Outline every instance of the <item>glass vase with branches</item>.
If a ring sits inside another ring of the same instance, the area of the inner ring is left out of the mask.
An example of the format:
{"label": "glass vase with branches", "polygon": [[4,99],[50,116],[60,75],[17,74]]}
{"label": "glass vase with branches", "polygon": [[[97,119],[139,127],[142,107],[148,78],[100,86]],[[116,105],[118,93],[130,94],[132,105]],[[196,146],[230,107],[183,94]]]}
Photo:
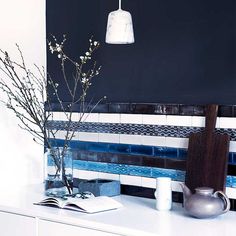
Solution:
{"label": "glass vase with branches", "polygon": [[[62,185],[64,186],[63,194],[72,194],[73,188],[71,178],[69,179],[66,173],[66,166],[64,160],[67,157],[71,140],[75,137],[75,133],[73,115],[73,110],[75,106],[79,106],[79,116],[76,122],[77,128],[85,118],[85,114],[89,114],[105,97],[97,101],[95,105],[86,102],[86,97],[91,86],[93,78],[99,75],[101,67],[97,65],[96,61],[91,58],[101,44],[90,37],[88,50],[76,60],[74,60],[64,52],[64,46],[67,38],[64,34],[62,41],[58,42],[57,38],[53,35],[51,41],[47,41],[50,52],[58,58],[63,79],[63,84],[56,83],[51,75],[45,71],[45,67],[40,67],[36,64],[30,69],[26,64],[25,59],[19,45],[16,45],[20,60],[19,61],[13,60],[7,52],[0,49],[0,89],[4,94],[3,104],[15,114],[19,121],[19,127],[30,133],[33,137],[33,140],[41,145],[43,145],[48,152],[55,168],[54,176],[50,176],[53,178],[60,176]],[[50,122],[54,121],[53,103],[57,103],[66,120],[63,127],[64,133],[62,147],[55,147],[55,140],[60,129],[50,126]],[[59,93],[59,89],[62,90],[61,85],[65,91],[69,96],[69,102],[64,102]],[[73,72],[69,76],[66,70],[66,66],[73,68]]]}

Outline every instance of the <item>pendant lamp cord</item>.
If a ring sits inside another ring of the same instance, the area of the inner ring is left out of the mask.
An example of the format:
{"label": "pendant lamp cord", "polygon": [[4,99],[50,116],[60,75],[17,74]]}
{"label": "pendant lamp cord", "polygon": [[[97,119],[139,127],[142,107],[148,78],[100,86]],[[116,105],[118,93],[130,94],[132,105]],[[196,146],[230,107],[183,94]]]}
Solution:
{"label": "pendant lamp cord", "polygon": [[119,9],[121,9],[121,0],[119,0]]}

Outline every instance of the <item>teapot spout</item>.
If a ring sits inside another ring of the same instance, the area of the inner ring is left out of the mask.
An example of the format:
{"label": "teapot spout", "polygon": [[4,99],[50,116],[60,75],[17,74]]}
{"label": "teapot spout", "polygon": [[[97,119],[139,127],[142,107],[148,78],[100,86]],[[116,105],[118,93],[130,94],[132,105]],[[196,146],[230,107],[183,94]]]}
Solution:
{"label": "teapot spout", "polygon": [[184,183],[180,183],[180,185],[183,191],[184,203],[192,194],[190,190]]}

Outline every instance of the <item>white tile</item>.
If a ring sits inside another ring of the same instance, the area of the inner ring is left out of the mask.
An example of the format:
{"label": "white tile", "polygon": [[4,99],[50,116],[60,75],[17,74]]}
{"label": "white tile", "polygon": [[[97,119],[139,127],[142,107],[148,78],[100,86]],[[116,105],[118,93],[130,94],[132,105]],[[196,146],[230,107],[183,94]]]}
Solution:
{"label": "white tile", "polygon": [[75,132],[73,137],[72,140],[77,140],[78,142],[79,138],[79,132]]}
{"label": "white tile", "polygon": [[[84,122],[99,122],[99,114],[97,113],[84,113],[82,117],[81,116],[81,121]],[[80,117],[80,115],[82,114],[78,113],[78,117]]]}
{"label": "white tile", "polygon": [[156,178],[153,178],[141,177],[142,179],[142,187],[144,187],[156,189]]}
{"label": "white tile", "polygon": [[142,145],[158,146],[165,146],[166,144],[166,137],[156,136],[149,136],[143,135],[142,138]]}
{"label": "white tile", "polygon": [[116,180],[120,180],[120,176],[117,174],[113,174],[109,173],[99,172],[98,177],[100,179]]}
{"label": "white tile", "polygon": [[229,152],[236,152],[236,141],[230,141],[229,150]]}
{"label": "white tile", "polygon": [[166,147],[184,148],[187,148],[188,147],[188,143],[189,139],[187,138],[182,138],[170,137],[166,137]]}
{"label": "white tile", "polygon": [[81,171],[77,169],[73,169],[73,177],[75,178],[79,178],[79,171]]}
{"label": "white tile", "polygon": [[226,187],[226,193],[229,198],[236,199],[236,188],[228,187]]}
{"label": "white tile", "polygon": [[[50,116],[49,120],[52,119],[50,120],[54,119],[52,120],[68,121],[69,119],[70,113],[66,112],[68,113],[60,112],[52,112],[52,114],[51,112],[52,116]],[[74,121],[78,122],[79,120],[79,113],[77,112],[72,112],[71,116],[71,120]]]}
{"label": "white tile", "polygon": [[171,183],[172,191],[178,192],[182,192],[182,187],[181,189],[180,183],[181,183],[183,182],[176,181],[172,181]]}
{"label": "white tile", "polygon": [[205,117],[197,116],[192,116],[192,126],[195,127],[205,127]]}
{"label": "white tile", "polygon": [[141,176],[134,176],[124,175],[120,175],[120,178],[121,184],[130,185],[138,186],[142,186],[142,181]]}
{"label": "white tile", "polygon": [[166,115],[143,115],[143,124],[159,125],[166,125]]}
{"label": "white tile", "polygon": [[[55,138],[58,139],[65,139],[66,133],[66,131],[62,130],[53,130]],[[74,136],[73,134],[72,140],[78,140],[79,137],[78,132],[74,132]],[[53,138],[53,136],[54,135],[50,134],[50,138]],[[72,131],[71,133],[68,135],[72,135]]]}
{"label": "white tile", "polygon": [[217,117],[216,122],[215,128],[220,128],[220,117]]}
{"label": "white tile", "polygon": [[236,118],[226,117],[221,117],[220,120],[220,128],[234,128],[235,130],[236,126]]}
{"label": "white tile", "polygon": [[120,123],[120,114],[104,113],[100,113],[99,116],[99,122],[102,123]]}
{"label": "white tile", "polygon": [[51,115],[53,116],[50,116],[50,120],[52,118],[54,120],[61,120],[61,112],[52,112]]}
{"label": "white tile", "polygon": [[88,179],[86,180],[96,179],[98,178],[99,172],[92,171],[80,170],[76,170],[78,171],[73,171],[73,176],[80,179]]}
{"label": "white tile", "polygon": [[[64,121],[68,121],[70,118],[70,113],[66,112],[68,113],[60,112],[58,112],[58,114],[56,114],[56,116],[59,120]],[[71,120],[74,121],[78,121],[78,114],[77,112],[73,112],[71,115]],[[55,117],[54,118],[55,120]]]}
{"label": "white tile", "polygon": [[141,146],[142,142],[142,136],[140,135],[132,135],[120,134],[120,143],[129,144],[140,144]]}
{"label": "white tile", "polygon": [[99,133],[99,142],[106,142],[115,143],[119,143],[120,141],[120,136],[119,134],[103,133]]}
{"label": "white tile", "polygon": [[56,138],[59,139],[65,139],[66,133],[66,131],[60,130],[58,130],[55,135]]}
{"label": "white tile", "polygon": [[98,142],[98,133],[83,132],[79,132],[79,140],[81,141],[85,141]]}
{"label": "white tile", "polygon": [[139,115],[135,114],[121,114],[120,117],[120,123],[138,124],[142,124],[143,121],[142,116],[144,115],[138,114]]}
{"label": "white tile", "polygon": [[167,115],[167,120],[166,125],[173,126],[191,126],[192,124],[192,116],[181,116]]}

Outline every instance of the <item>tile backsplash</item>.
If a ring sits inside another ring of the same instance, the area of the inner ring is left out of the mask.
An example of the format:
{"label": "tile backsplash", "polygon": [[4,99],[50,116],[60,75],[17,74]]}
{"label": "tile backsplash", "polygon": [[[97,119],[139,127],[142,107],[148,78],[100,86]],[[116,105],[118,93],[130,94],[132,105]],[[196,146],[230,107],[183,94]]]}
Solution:
{"label": "tile backsplash", "polygon": [[[204,111],[203,106],[198,106],[151,104],[144,105],[144,104],[109,104],[102,107],[102,113],[97,108],[97,112],[85,115],[82,123],[78,123],[79,113],[75,111],[73,114],[73,126],[72,128],[75,132],[75,136],[70,145],[74,154],[74,176],[80,178],[88,179],[95,178],[100,178],[119,179],[123,185],[136,186],[150,188],[155,188],[155,178],[161,176],[169,176],[175,181],[184,181],[185,171],[185,161],[187,156],[188,138],[191,133],[201,131],[205,125]],[[236,187],[236,172],[232,171],[236,165],[236,127],[235,106],[220,106],[216,126],[216,132],[221,133],[227,133],[231,136],[228,164],[231,170],[227,177],[227,187]],[[56,131],[56,135],[57,141],[54,145],[62,145],[65,132],[66,119],[64,113],[59,111],[54,111],[54,121],[49,121],[47,126]]]}

